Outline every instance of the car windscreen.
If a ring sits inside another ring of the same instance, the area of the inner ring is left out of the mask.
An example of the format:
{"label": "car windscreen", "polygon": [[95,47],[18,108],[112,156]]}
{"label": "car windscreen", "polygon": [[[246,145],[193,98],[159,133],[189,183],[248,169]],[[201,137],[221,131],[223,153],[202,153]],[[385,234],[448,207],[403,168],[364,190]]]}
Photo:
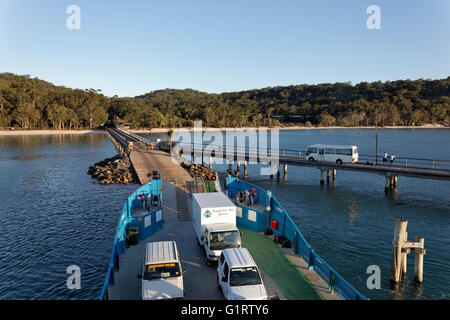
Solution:
{"label": "car windscreen", "polygon": [[258,271],[256,267],[246,267],[242,268],[232,268],[230,272],[230,286],[240,286],[253,285],[257,285],[261,284],[261,279],[259,275]]}
{"label": "car windscreen", "polygon": [[239,232],[236,230],[232,231],[216,232],[211,232],[209,236],[210,244],[210,250],[221,250],[229,248],[237,248],[241,246],[240,236]]}
{"label": "car windscreen", "polygon": [[143,277],[144,280],[148,280],[166,278],[177,277],[181,276],[181,273],[180,268],[178,263],[167,263],[165,264],[146,265]]}

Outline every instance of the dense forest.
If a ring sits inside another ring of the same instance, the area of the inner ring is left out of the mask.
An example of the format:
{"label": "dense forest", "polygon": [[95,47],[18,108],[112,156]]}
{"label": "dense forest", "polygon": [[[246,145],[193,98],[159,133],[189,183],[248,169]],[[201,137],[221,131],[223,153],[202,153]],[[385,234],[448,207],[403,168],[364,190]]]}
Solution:
{"label": "dense forest", "polygon": [[211,94],[190,89],[181,90],[169,89],[154,91],[144,95],[131,98],[107,97],[97,89],[80,90],[59,86],[34,78],[6,73],[1,73],[0,78],[0,127],[16,127],[26,129],[62,129],[97,128],[108,120],[121,120],[131,124],[133,128],[180,127],[189,127],[193,125],[193,120],[201,119],[206,127],[232,127],[290,125],[295,121],[297,125],[314,126],[408,126],[430,124],[450,125],[450,77],[440,80],[403,80],[388,82],[362,82],[358,84],[342,83],[311,85],[299,85],[272,87],[231,93]]}

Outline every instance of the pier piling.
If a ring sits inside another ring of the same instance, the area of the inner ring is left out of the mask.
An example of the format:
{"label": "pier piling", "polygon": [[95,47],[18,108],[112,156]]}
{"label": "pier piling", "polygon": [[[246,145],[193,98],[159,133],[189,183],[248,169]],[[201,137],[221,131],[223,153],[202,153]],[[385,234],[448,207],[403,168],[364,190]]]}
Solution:
{"label": "pier piling", "polygon": [[336,169],[333,169],[333,174],[332,178],[333,176],[333,181],[337,180],[336,179]]}
{"label": "pier piling", "polygon": [[422,237],[416,237],[416,242],[420,244],[419,248],[414,249],[415,253],[415,281],[419,283],[423,282],[423,257],[425,253],[424,244],[424,238]]}
{"label": "pier piling", "polygon": [[405,241],[407,225],[408,224],[407,220],[397,220],[395,225],[393,242],[393,246],[391,264],[391,269],[390,280],[395,283],[399,283],[401,275],[402,258],[402,249]]}
{"label": "pier piling", "polygon": [[330,178],[331,174],[330,170],[327,170],[327,184],[331,183],[330,182]]}
{"label": "pier piling", "polygon": [[244,161],[244,177],[247,177],[247,161]]}
{"label": "pier piling", "polygon": [[238,159],[237,164],[236,170],[237,174],[237,177],[241,176],[240,175],[240,162]]}
{"label": "pier piling", "polygon": [[324,185],[324,174],[325,170],[324,169],[320,169],[321,174],[321,178],[320,183],[322,185]]}
{"label": "pier piling", "polygon": [[284,181],[287,181],[287,164],[284,164],[284,176],[283,174]]}
{"label": "pier piling", "polygon": [[415,254],[415,281],[419,283],[423,282],[423,257],[427,251],[424,248],[424,237],[416,237],[416,242],[409,241],[407,240],[408,234],[406,230],[408,221],[404,220],[397,220],[395,225],[393,243],[393,247],[391,263],[391,272],[390,279],[392,283],[397,283],[401,280],[402,276],[406,276],[407,268],[407,256],[413,249]]}

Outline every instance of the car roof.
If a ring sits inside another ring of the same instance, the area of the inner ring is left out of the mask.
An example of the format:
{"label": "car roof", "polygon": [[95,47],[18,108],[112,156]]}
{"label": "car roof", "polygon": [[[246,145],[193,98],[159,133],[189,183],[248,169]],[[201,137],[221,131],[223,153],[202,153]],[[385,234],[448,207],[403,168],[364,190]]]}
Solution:
{"label": "car roof", "polygon": [[237,267],[241,267],[256,266],[256,264],[249,252],[247,248],[233,248],[231,249],[224,249],[222,252],[226,261],[227,261],[229,267],[232,268]]}
{"label": "car roof", "polygon": [[178,256],[176,248],[176,244],[175,241],[161,241],[159,242],[150,242],[146,244],[146,249],[145,264],[147,265],[152,264],[178,262]]}
{"label": "car roof", "polygon": [[315,144],[313,145],[309,145],[308,148],[311,147],[323,147],[340,148],[351,148],[356,147],[358,146],[348,145],[334,145],[328,144],[330,145],[320,144]]}
{"label": "car roof", "polygon": [[218,224],[214,224],[206,225],[206,226],[210,232],[214,232],[229,231],[231,229],[235,230],[236,228],[233,224],[227,223],[216,223]]}
{"label": "car roof", "polygon": [[210,192],[208,193],[193,193],[192,196],[196,201],[201,208],[207,208],[228,207],[233,207],[235,206],[233,202],[222,192]]}

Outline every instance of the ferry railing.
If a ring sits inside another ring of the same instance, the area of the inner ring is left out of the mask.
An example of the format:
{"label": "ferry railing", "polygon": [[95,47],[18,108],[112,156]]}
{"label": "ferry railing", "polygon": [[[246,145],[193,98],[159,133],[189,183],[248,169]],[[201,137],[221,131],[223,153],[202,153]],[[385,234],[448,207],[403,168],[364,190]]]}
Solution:
{"label": "ferry railing", "polygon": [[256,201],[265,206],[270,205],[269,221],[275,220],[279,223],[277,229],[273,228],[271,223],[269,227],[275,235],[282,236],[289,240],[292,245],[291,247],[296,255],[298,255],[306,261],[310,270],[314,269],[321,278],[327,283],[329,291],[335,293],[343,299],[348,300],[366,300],[367,298],[363,295],[349,283],[319,255],[318,255],[306,240],[300,230],[280,203],[270,192],[244,181],[229,177],[227,180],[227,187],[233,195],[238,191],[242,191],[254,188],[262,195]]}
{"label": "ferry railing", "polygon": [[113,245],[112,252],[104,282],[99,299],[104,300],[108,300],[108,287],[115,284],[114,277],[114,270],[119,267],[119,258],[120,254],[124,253],[126,249],[127,228],[132,222],[132,212],[137,206],[136,201],[143,192],[153,195],[158,195],[162,202],[162,181],[159,179],[152,179],[150,183],[144,185],[139,188],[128,197],[126,203],[125,203],[121,212],[115,234]]}

